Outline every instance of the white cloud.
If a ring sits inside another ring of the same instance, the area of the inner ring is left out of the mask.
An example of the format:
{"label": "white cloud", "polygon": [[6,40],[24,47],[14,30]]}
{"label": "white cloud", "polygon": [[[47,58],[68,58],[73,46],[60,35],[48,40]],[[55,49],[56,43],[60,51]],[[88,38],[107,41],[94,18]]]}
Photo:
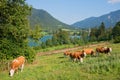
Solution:
{"label": "white cloud", "polygon": [[108,3],[113,3],[111,4],[120,3],[120,0],[108,0]]}

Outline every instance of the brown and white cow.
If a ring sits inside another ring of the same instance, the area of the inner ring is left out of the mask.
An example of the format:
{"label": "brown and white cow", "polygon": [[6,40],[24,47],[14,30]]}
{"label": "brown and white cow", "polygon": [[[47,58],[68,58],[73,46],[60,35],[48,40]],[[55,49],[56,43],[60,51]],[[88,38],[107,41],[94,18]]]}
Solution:
{"label": "brown and white cow", "polygon": [[92,49],[86,48],[88,49],[83,49],[83,51],[88,55],[90,55],[93,56],[91,55],[95,56],[95,52],[94,49]]}
{"label": "brown and white cow", "polygon": [[66,56],[70,55],[71,51],[67,50],[69,51],[65,51],[64,54]]}
{"label": "brown and white cow", "polygon": [[9,73],[11,77],[12,76],[13,76],[15,72],[19,71],[18,70],[18,68],[20,68],[22,73],[23,70],[25,61],[25,57],[21,56],[17,58],[12,61],[10,68],[11,68]]}
{"label": "brown and white cow", "polygon": [[80,60],[78,61],[83,62],[83,58],[87,55],[86,54],[84,51],[75,51],[77,52],[70,53],[70,58],[74,60],[72,61]]}
{"label": "brown and white cow", "polygon": [[101,53],[110,54],[110,53],[112,50],[112,48],[106,47],[100,47],[96,48],[96,50],[97,54]]}

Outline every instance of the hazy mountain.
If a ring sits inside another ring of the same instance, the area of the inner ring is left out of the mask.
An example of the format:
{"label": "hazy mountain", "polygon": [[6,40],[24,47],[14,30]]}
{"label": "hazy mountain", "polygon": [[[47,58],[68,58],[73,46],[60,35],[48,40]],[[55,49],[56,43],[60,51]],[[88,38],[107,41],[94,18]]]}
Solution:
{"label": "hazy mountain", "polygon": [[67,28],[70,26],[66,24],[61,22],[60,21],[56,19],[47,12],[45,10],[39,9],[34,9],[33,7],[31,14],[31,16],[29,18],[31,27],[34,27],[36,25],[40,25],[43,27],[41,28],[48,29],[54,29],[63,28]]}
{"label": "hazy mountain", "polygon": [[79,28],[87,28],[99,26],[101,23],[101,22],[105,22],[104,23],[107,28],[111,26],[113,27],[116,23],[116,22],[120,21],[120,10],[116,10],[118,11],[111,12],[108,14],[103,15],[99,17],[91,17],[81,21],[75,22],[77,23],[72,24],[72,26]]}

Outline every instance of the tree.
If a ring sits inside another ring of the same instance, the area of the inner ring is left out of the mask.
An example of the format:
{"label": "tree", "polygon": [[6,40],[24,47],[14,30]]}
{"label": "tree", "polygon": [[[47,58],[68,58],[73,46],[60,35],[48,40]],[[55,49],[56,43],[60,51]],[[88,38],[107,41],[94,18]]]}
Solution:
{"label": "tree", "polygon": [[85,45],[88,41],[88,32],[87,32],[83,30],[81,36],[82,39]]}
{"label": "tree", "polygon": [[112,32],[113,38],[115,43],[119,43],[120,41],[120,22],[117,22],[115,26],[113,27]]}
{"label": "tree", "polygon": [[40,26],[41,25],[36,25],[35,28],[30,30],[30,38],[35,39],[33,40],[37,41],[41,38],[39,37],[42,37]]}
{"label": "tree", "polygon": [[107,41],[108,40],[112,40],[112,36],[113,38],[112,33],[112,27],[109,27],[106,31],[105,36]]}
{"label": "tree", "polygon": [[59,30],[56,34],[57,40],[59,43],[60,44],[69,44],[70,42],[70,38],[68,32],[64,31],[60,29]]}
{"label": "tree", "polygon": [[99,36],[98,37],[99,41],[105,40],[105,26],[103,22],[102,22],[98,30],[98,34]]}
{"label": "tree", "polygon": [[46,42],[46,46],[52,47],[53,43],[52,45],[52,40],[50,39],[49,38]]}
{"label": "tree", "polygon": [[96,41],[97,39],[97,28],[95,27],[96,28],[91,28],[90,37],[90,41]]}
{"label": "tree", "polygon": [[28,62],[34,61],[33,60],[35,57],[35,53],[33,49],[29,47],[28,46],[28,38],[30,35],[30,29],[28,20],[28,16],[30,13],[31,9],[32,8],[28,6],[25,2],[25,0],[0,0],[0,56],[2,56],[1,60],[5,59],[8,60],[12,58],[14,58],[21,55],[26,56],[26,59],[28,59]]}
{"label": "tree", "polygon": [[104,22],[102,22],[99,29],[100,31],[100,33],[101,35],[105,33],[105,27]]}
{"label": "tree", "polygon": [[52,44],[55,46],[59,45],[58,39],[56,34],[54,32],[52,39]]}

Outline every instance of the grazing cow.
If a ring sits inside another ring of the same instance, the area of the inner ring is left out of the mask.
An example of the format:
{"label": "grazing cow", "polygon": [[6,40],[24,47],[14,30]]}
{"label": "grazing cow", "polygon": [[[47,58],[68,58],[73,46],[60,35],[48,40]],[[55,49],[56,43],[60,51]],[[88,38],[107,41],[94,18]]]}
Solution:
{"label": "grazing cow", "polygon": [[90,55],[93,56],[91,55],[95,56],[95,52],[94,49],[83,49],[84,53],[85,51],[87,55]]}
{"label": "grazing cow", "polygon": [[13,60],[10,67],[11,67],[9,74],[11,76],[13,76],[16,71],[17,73],[18,68],[21,68],[21,73],[24,67],[25,59],[25,57],[21,56],[17,58]]}
{"label": "grazing cow", "polygon": [[71,51],[65,51],[64,54],[66,56],[70,55]]}
{"label": "grazing cow", "polygon": [[83,51],[75,51],[77,52],[70,53],[70,58],[74,60],[72,61],[76,61],[77,59],[81,61],[79,62],[83,62],[83,59],[86,55],[87,54]]}
{"label": "grazing cow", "polygon": [[112,50],[112,48],[104,47],[100,47],[96,48],[97,55],[98,53],[102,53],[109,54]]}

